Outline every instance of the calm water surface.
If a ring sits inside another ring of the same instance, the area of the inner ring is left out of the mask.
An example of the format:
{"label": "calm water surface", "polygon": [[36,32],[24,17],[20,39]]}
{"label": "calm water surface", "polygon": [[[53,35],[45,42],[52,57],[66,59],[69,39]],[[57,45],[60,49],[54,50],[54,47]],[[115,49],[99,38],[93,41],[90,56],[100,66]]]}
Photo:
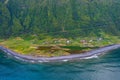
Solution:
{"label": "calm water surface", "polygon": [[96,59],[83,60],[75,62],[56,63],[42,64],[35,64],[25,63],[13,60],[6,56],[2,54],[0,54],[0,80],[120,80],[120,49],[112,51],[110,53],[100,57]]}

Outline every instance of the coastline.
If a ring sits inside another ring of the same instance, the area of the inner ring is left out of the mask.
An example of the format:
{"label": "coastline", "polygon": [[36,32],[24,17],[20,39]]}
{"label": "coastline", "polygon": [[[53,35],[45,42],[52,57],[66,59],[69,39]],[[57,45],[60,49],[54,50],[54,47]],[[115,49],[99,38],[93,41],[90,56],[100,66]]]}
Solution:
{"label": "coastline", "polygon": [[120,48],[120,44],[113,44],[115,45],[110,45],[96,49],[83,53],[79,54],[70,55],[66,56],[52,57],[46,58],[48,57],[36,57],[32,56],[22,55],[17,53],[2,46],[0,46],[0,50],[4,52],[4,54],[5,54],[13,58],[24,62],[37,63],[53,62],[62,62],[71,61],[83,59],[87,59],[92,57],[96,57],[100,55],[105,54],[105,53],[115,49]]}

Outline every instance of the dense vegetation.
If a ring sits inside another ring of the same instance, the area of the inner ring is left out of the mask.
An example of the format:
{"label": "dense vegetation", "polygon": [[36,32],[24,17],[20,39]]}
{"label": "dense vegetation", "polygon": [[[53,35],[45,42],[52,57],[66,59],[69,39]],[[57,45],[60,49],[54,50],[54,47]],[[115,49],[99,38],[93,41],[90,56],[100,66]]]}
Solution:
{"label": "dense vegetation", "polygon": [[119,38],[120,32],[120,0],[0,0],[0,45],[13,50],[14,51],[18,53],[35,56],[44,56],[48,57],[55,56],[69,55],[72,53],[80,53],[88,51],[92,49],[107,45],[118,43],[120,43],[120,36]]}
{"label": "dense vegetation", "polygon": [[120,0],[0,0],[0,37],[3,38],[7,38],[13,36],[19,36],[23,34],[30,35],[35,35],[42,36],[46,35],[60,37],[65,37],[90,36],[101,36],[101,33],[103,33],[111,35],[119,35],[120,31]]}

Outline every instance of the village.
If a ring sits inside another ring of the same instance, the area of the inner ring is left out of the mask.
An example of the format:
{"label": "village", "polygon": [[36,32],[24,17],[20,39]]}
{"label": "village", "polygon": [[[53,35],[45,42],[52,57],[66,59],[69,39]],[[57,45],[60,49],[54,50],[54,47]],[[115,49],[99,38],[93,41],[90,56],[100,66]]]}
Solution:
{"label": "village", "polygon": [[10,49],[20,54],[26,55],[30,55],[38,57],[38,56],[41,57],[45,56],[49,57],[54,56],[61,56],[73,54],[78,54],[82,53],[98,48],[103,47],[107,45],[110,45],[114,43],[115,45],[115,43],[119,43],[119,39],[117,39],[113,37],[112,39],[99,37],[89,38],[78,38],[74,39],[68,38],[49,38],[41,40],[40,40],[36,38],[29,38],[15,37],[17,38],[13,38],[5,40],[0,40],[0,45]]}

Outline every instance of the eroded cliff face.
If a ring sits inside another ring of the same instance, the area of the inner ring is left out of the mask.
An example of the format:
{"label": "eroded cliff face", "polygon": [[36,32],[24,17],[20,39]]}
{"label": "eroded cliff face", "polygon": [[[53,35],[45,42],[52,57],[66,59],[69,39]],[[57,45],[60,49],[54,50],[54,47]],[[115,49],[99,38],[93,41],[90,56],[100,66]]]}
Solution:
{"label": "eroded cliff face", "polygon": [[[40,34],[44,33],[52,36],[59,35],[65,36],[66,35],[70,37],[80,36],[88,36],[93,34],[98,35],[101,33],[99,32],[104,32],[111,35],[119,35],[120,31],[120,13],[119,15],[120,11],[120,0],[0,0],[0,37],[18,36],[22,34]],[[57,35],[56,33],[57,31]]]}

